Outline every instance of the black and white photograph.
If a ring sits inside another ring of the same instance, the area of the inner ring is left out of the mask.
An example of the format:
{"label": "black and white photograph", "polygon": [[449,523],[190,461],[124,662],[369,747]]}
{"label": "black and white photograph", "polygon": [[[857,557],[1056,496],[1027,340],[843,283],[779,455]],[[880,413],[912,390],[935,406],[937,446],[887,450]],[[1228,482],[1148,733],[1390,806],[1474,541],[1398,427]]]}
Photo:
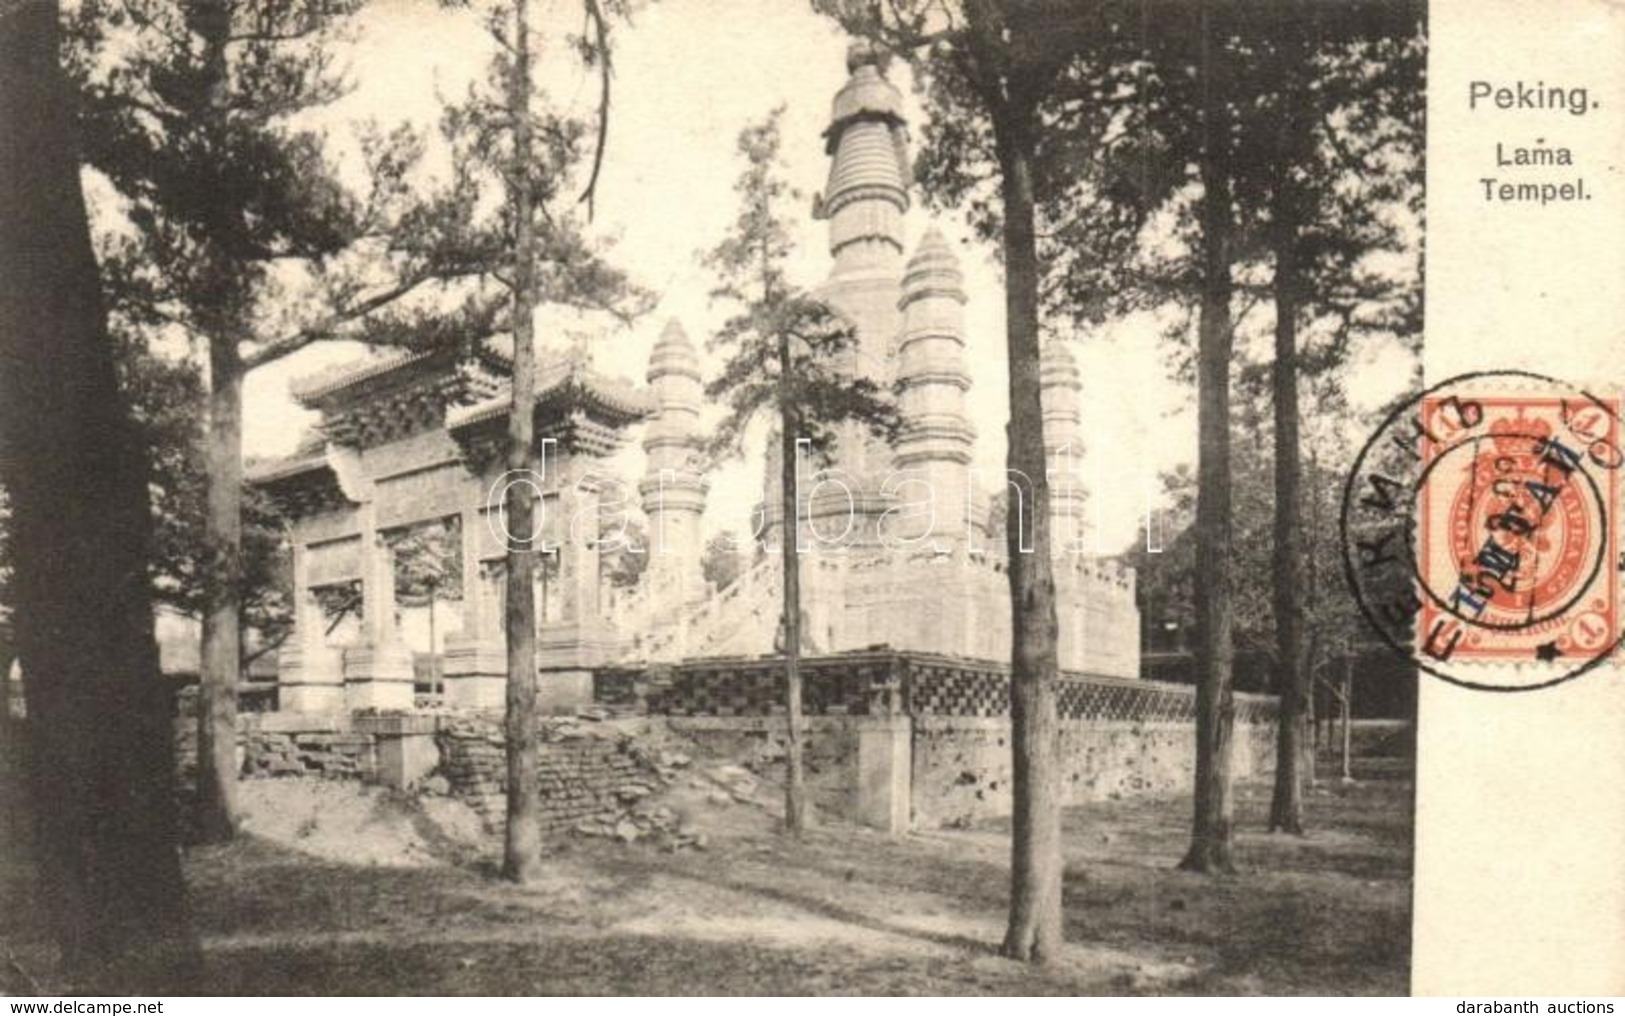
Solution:
{"label": "black and white photograph", "polygon": [[[16,996],[1391,996],[1412,994],[1418,834],[1431,835],[1415,766],[1431,750],[1422,689],[1501,707],[1619,679],[1621,403],[1608,378],[1553,362],[1431,358],[1423,327],[1429,234],[1430,9],[1416,0],[0,0],[0,993]],[[1488,62],[1441,100],[1465,117],[1525,117],[1447,193],[1486,215],[1618,215],[1619,170],[1559,134],[1625,98],[1550,63],[1543,81]]]}

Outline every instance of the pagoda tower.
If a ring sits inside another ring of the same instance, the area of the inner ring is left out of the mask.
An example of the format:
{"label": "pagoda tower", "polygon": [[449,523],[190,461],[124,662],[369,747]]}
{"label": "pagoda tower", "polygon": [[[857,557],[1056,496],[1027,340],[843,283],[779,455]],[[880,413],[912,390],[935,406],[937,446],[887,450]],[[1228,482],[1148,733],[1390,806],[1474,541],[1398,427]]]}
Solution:
{"label": "pagoda tower", "polygon": [[[909,507],[903,515],[904,532],[886,534],[892,538],[913,539],[923,535],[921,523],[929,519],[932,547],[947,550],[966,542],[972,520],[985,528],[986,509],[974,505],[970,469],[977,434],[966,413],[965,399],[973,381],[966,366],[963,306],[966,300],[959,260],[935,226],[928,230],[907,266],[898,305],[904,317],[899,338],[897,374],[903,430],[895,449],[893,465],[910,483],[895,486],[900,500],[910,507],[928,493],[932,512],[922,519]],[[912,482],[918,480],[928,485],[922,489]]]}
{"label": "pagoda tower", "polygon": [[704,598],[705,588],[701,564],[703,549],[701,525],[709,484],[699,463],[702,440],[698,423],[704,394],[697,351],[678,321],[669,320],[651,352],[646,378],[653,391],[658,409],[646,428],[643,440],[647,467],[638,487],[649,525],[649,600],[653,624],[665,625]]}
{"label": "pagoda tower", "polygon": [[1040,361],[1041,399],[1045,452],[1050,490],[1051,545],[1055,555],[1074,555],[1081,546],[1086,522],[1086,498],[1081,471],[1083,444],[1081,421],[1081,374],[1073,355],[1062,341],[1051,337],[1043,342]]}
{"label": "pagoda tower", "polygon": [[[859,339],[841,366],[853,376],[869,378],[885,389],[892,381],[891,351],[901,323],[898,295],[904,268],[903,216],[909,206],[907,136],[900,91],[884,77],[885,55],[862,41],[850,47],[847,58],[848,80],[833,100],[831,120],[824,134],[831,163],[826,187],[814,210],[815,217],[829,222],[828,240],[833,266],[818,295],[854,325]],[[859,513],[879,513],[877,489],[891,460],[890,450],[854,423],[841,429],[836,463],[862,490],[853,490]],[[859,521],[858,531],[873,531]],[[843,497],[838,511],[848,510]]]}

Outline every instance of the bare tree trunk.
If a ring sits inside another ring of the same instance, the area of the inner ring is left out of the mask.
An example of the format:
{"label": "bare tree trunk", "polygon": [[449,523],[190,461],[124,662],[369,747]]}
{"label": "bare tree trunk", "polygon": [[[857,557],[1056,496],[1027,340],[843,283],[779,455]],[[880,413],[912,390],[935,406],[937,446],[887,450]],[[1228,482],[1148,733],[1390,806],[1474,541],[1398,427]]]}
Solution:
{"label": "bare tree trunk", "polygon": [[44,906],[37,915],[53,931],[71,990],[125,995],[185,992],[195,984],[199,955],[189,925],[178,849],[174,786],[172,698],[159,673],[148,572],[151,532],[146,459],[117,382],[79,175],[69,85],[59,65],[58,3],[11,4],[0,25],[0,236],[0,336],[5,345],[0,383],[0,463],[11,506],[17,646],[27,685],[30,787]]}
{"label": "bare tree trunk", "polygon": [[[1034,142],[1032,109],[1010,107],[995,121],[1001,167],[1004,220],[1003,252],[1006,277],[1010,416],[1006,467],[1022,495],[1012,498],[1007,533],[1012,619],[1012,657],[1011,678],[1013,805],[1010,915],[1003,951],[1008,957],[1040,963],[1057,957],[1063,942],[1063,860],[1060,822],[1057,621],[1049,526],[1049,499],[1042,425],[1034,184],[1031,163]],[[1031,535],[1024,552],[1023,532]]]}
{"label": "bare tree trunk", "polygon": [[1271,243],[1275,259],[1273,293],[1276,313],[1272,381],[1274,428],[1274,539],[1272,565],[1276,682],[1280,694],[1276,762],[1269,830],[1303,834],[1302,764],[1306,684],[1302,599],[1301,474],[1297,333],[1301,281],[1298,251],[1298,201],[1293,176],[1298,148],[1299,112],[1292,61],[1298,58],[1296,12],[1289,4],[1281,19],[1280,90],[1282,105],[1277,181],[1272,201]]}
{"label": "bare tree trunk", "polygon": [[1234,230],[1230,168],[1229,114],[1223,44],[1215,42],[1207,8],[1203,8],[1203,81],[1201,174],[1204,188],[1200,207],[1202,274],[1198,345],[1199,452],[1196,536],[1197,581],[1194,598],[1199,641],[1195,777],[1192,842],[1179,868],[1212,873],[1232,870],[1233,812],[1231,769],[1233,721],[1233,625],[1229,367],[1233,349],[1231,250]]}
{"label": "bare tree trunk", "polygon": [[12,698],[12,682],[10,678],[10,670],[15,657],[11,641],[0,635],[0,740],[9,746],[11,738],[17,736],[12,726],[12,711],[15,707]]}
{"label": "bare tree trunk", "polygon": [[[535,529],[535,489],[523,479],[508,485],[506,495],[509,545],[506,556],[506,608],[507,676],[505,722],[507,777],[504,876],[522,884],[536,878],[540,865],[540,833],[537,810],[536,671],[536,603],[534,577],[539,539],[531,539]],[[516,222],[516,263],[513,275],[514,346],[508,458],[509,471],[534,470],[535,351],[534,347],[535,277],[534,199],[520,176],[508,183]],[[516,65],[513,93],[509,99],[513,128],[516,177],[530,165],[532,148],[531,99],[531,58],[527,0],[514,0],[514,58]]]}
{"label": "bare tree trunk", "polygon": [[[1305,782],[1312,788],[1318,784],[1318,767],[1317,758],[1320,745],[1318,674],[1326,647],[1322,631],[1318,623],[1308,631],[1308,646],[1305,657],[1305,724],[1309,732],[1304,749]],[[1309,452],[1310,475],[1309,532],[1315,535],[1321,533],[1321,475],[1317,453],[1312,443]],[[1316,553],[1311,549],[1305,556],[1307,602],[1313,617],[1322,618],[1322,589]]]}
{"label": "bare tree trunk", "polygon": [[1342,678],[1342,693],[1340,697],[1340,711],[1342,726],[1341,751],[1341,778],[1344,783],[1352,782],[1351,761],[1351,732],[1353,676],[1353,657],[1345,657]]}
{"label": "bare tree trunk", "polygon": [[1315,686],[1315,677],[1318,667],[1319,650],[1316,634],[1311,632],[1305,662],[1306,673],[1304,706],[1305,710],[1304,725],[1305,733],[1302,739],[1302,759],[1304,782],[1307,787],[1314,789],[1318,784],[1317,752],[1318,748],[1317,713]]}
{"label": "bare tree trunk", "polygon": [[[797,550],[799,520],[798,516],[796,440],[798,422],[795,408],[781,397],[781,478],[782,545],[785,676],[787,727],[785,819],[787,831],[798,837],[803,832],[806,818],[803,747],[802,684],[799,668],[801,637],[799,556]],[[791,369],[790,336],[782,332],[778,339],[781,376],[787,378]]]}
{"label": "bare tree trunk", "polygon": [[1321,724],[1321,718],[1322,712],[1319,704],[1321,695],[1316,684],[1312,683],[1310,696],[1308,701],[1309,725],[1312,733],[1311,744],[1311,755],[1318,755],[1322,739]]}
{"label": "bare tree trunk", "polygon": [[201,843],[223,843],[235,836],[237,767],[236,758],[237,687],[241,672],[242,394],[243,371],[235,339],[219,335],[210,340],[209,420],[206,435],[206,494],[205,539],[210,567],[207,577],[207,605],[202,621],[201,661],[196,705],[197,761],[195,832]]}

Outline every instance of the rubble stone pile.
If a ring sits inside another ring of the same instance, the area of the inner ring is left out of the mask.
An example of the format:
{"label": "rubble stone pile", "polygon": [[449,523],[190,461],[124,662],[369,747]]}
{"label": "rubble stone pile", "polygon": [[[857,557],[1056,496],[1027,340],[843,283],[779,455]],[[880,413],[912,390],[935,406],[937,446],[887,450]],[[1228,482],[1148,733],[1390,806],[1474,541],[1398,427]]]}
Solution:
{"label": "rubble stone pile", "polygon": [[[596,712],[575,717],[546,718],[538,724],[539,821],[545,836],[574,834],[610,838],[624,842],[653,841],[671,849],[703,846],[703,839],[686,827],[677,810],[659,800],[692,763],[688,754],[662,746],[644,721],[603,720]],[[469,802],[493,827],[501,824],[505,810],[505,737],[499,721],[482,718],[459,718],[446,723],[437,736],[441,759],[439,770],[423,786],[427,792],[440,790]]]}

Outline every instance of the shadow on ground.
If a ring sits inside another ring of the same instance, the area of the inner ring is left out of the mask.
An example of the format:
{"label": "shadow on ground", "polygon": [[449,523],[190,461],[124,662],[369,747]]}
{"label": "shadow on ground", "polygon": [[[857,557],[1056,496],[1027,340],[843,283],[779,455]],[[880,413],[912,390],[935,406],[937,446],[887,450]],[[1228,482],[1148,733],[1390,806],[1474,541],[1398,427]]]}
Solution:
{"label": "shadow on ground", "polygon": [[[355,788],[321,792],[356,798],[357,815],[334,817],[334,800],[323,799],[321,821],[340,823],[346,837],[377,825],[415,830],[418,853],[394,863],[360,850],[317,857],[282,832],[188,853],[187,870],[212,991],[224,994],[1295,994],[1403,994],[1408,982],[1411,816],[1410,770],[1402,763],[1374,758],[1359,766],[1356,785],[1323,784],[1308,796],[1310,837],[1264,834],[1268,787],[1238,787],[1238,874],[1213,879],[1174,871],[1187,836],[1188,802],[1115,802],[1072,809],[1066,814],[1065,954],[1038,970],[998,958],[1007,887],[1008,828],[1000,822],[891,840],[862,829],[828,826],[795,843],[771,831],[771,816],[742,803],[714,824],[737,834],[713,836],[706,851],[665,852],[651,845],[575,839],[556,845],[540,883],[520,889],[495,880],[495,841],[471,845],[465,828],[448,832],[421,804]],[[10,955],[31,957],[27,922],[16,913],[0,925]],[[19,891],[15,850],[0,877]]]}

